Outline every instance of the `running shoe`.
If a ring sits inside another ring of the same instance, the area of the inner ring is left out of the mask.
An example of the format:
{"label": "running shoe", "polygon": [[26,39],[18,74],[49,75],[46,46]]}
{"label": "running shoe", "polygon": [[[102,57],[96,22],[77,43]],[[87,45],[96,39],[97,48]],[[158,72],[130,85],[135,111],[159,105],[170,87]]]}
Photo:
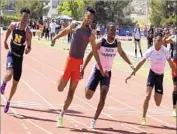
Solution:
{"label": "running shoe", "polygon": [[8,100],[7,102],[4,109],[4,113],[7,113],[9,109],[10,105],[10,102]]}
{"label": "running shoe", "polygon": [[144,116],[141,121],[141,125],[144,126],[146,125],[146,118]]}
{"label": "running shoe", "polygon": [[63,128],[63,117],[60,115],[59,114],[57,121],[57,127],[61,128],[62,126]]}
{"label": "running shoe", "polygon": [[173,109],[172,114],[171,113],[172,117],[177,117],[177,113],[176,109]]}
{"label": "running shoe", "polygon": [[0,88],[1,95],[2,93],[3,95],[6,87],[6,83],[3,82]]}
{"label": "running shoe", "polygon": [[96,124],[96,120],[92,120],[90,124],[90,128],[95,129]]}

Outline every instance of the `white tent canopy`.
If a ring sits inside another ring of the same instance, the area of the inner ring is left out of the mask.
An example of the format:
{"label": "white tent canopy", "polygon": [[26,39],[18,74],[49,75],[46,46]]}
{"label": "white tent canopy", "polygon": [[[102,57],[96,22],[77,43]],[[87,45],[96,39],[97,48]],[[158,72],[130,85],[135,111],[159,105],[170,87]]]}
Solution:
{"label": "white tent canopy", "polygon": [[72,20],[72,18],[66,15],[61,15],[63,16],[57,16],[56,19],[65,20]]}

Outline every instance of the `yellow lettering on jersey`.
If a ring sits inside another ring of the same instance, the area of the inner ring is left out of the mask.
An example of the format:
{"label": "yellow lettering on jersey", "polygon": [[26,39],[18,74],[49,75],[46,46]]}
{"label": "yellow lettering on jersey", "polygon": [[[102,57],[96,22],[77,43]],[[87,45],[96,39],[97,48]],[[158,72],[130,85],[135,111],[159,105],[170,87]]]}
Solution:
{"label": "yellow lettering on jersey", "polygon": [[22,45],[20,44],[21,42],[22,36],[18,34],[15,34],[15,38],[13,42],[17,45]]}

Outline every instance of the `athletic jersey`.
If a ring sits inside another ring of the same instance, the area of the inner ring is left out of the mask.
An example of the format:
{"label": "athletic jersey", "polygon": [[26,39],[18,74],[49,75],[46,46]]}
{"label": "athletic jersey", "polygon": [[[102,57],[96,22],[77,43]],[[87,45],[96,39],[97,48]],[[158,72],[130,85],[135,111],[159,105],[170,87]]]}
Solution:
{"label": "athletic jersey", "polygon": [[[70,55],[74,58],[79,59],[83,59],[85,52],[85,50],[89,42],[89,39],[92,33],[92,31],[89,27],[89,29],[81,27],[82,26],[77,26],[73,32],[72,35],[70,47]],[[75,23],[74,25],[76,25]]]}
{"label": "athletic jersey", "polygon": [[[103,68],[104,69],[102,70],[111,71],[114,59],[117,53],[117,49],[118,41],[116,39],[111,43],[110,44],[107,40],[107,38],[102,38],[100,49],[98,51],[100,59],[101,64]],[[99,67],[96,63],[96,68],[99,69]]]}
{"label": "athletic jersey", "polygon": [[134,35],[135,39],[141,39],[141,35],[140,28],[135,28],[134,31]]}
{"label": "athletic jersey", "polygon": [[157,51],[155,48],[155,46],[150,47],[148,50],[147,50],[145,54],[145,58],[150,60],[150,67],[152,71],[158,74],[163,74],[164,72],[166,61],[166,60],[170,58],[169,52],[167,48],[165,46],[161,46],[160,50]]}
{"label": "athletic jersey", "polygon": [[174,47],[173,52],[173,58],[177,60],[177,35],[174,35],[172,39],[173,43],[172,42],[173,45],[173,49]]}
{"label": "athletic jersey", "polygon": [[10,45],[10,51],[17,56],[23,56],[25,47],[26,37],[26,28],[25,30],[21,30],[18,28],[19,24],[20,23],[16,23],[16,25],[12,33],[12,37]]}

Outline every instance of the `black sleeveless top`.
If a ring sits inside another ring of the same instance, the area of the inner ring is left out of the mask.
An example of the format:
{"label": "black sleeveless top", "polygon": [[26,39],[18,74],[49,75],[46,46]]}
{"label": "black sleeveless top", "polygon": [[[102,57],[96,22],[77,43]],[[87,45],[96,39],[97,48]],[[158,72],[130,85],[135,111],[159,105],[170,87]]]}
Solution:
{"label": "black sleeveless top", "polygon": [[24,30],[20,30],[19,27],[19,23],[17,23],[12,33],[12,37],[10,46],[11,50],[11,52],[21,56],[23,56],[25,48],[26,42],[26,32],[27,26]]}

